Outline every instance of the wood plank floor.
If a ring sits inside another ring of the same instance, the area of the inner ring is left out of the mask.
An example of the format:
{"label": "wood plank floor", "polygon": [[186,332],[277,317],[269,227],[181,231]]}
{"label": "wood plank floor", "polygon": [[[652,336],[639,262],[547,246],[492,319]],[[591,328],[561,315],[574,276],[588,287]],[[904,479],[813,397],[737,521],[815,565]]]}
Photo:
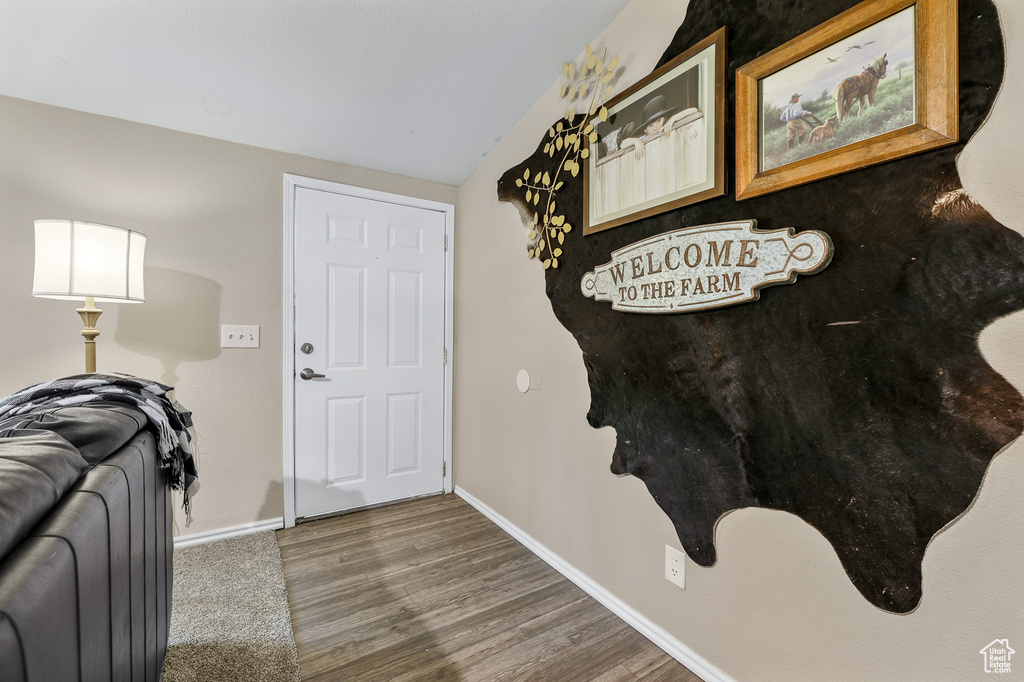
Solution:
{"label": "wood plank floor", "polygon": [[455,495],[423,499],[304,524],[278,532],[303,682],[331,680],[498,682],[504,680],[623,682],[628,680],[699,682],[698,678]]}

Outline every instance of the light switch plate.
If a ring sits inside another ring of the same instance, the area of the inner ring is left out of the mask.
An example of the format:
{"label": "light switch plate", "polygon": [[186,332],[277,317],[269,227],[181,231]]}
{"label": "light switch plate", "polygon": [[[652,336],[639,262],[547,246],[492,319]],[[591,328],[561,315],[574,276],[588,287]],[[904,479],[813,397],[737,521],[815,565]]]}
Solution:
{"label": "light switch plate", "polygon": [[260,330],[258,325],[222,325],[221,330],[221,348],[259,348],[260,344],[259,338]]}

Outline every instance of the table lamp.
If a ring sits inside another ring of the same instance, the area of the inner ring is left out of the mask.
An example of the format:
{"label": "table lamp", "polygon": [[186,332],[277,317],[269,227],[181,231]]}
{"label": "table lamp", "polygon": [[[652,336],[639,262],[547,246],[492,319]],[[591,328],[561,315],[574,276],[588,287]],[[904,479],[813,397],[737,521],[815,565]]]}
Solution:
{"label": "table lamp", "polygon": [[95,302],[144,302],[143,269],[146,238],[143,234],[123,228],[77,221],[44,219],[35,221],[35,259],[33,296],[67,300],[84,300],[84,307],[77,309],[85,327],[82,331],[86,346],[86,373],[94,373],[96,369],[95,337],[100,333],[95,326],[102,310],[95,307]]}

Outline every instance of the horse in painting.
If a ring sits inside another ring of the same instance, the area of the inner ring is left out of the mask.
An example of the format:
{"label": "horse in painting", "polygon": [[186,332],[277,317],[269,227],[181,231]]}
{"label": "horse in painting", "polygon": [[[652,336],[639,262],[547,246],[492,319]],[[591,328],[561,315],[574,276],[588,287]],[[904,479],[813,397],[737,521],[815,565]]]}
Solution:
{"label": "horse in painting", "polygon": [[867,106],[873,106],[877,88],[880,80],[885,78],[888,62],[886,53],[876,59],[858,75],[848,77],[839,82],[834,91],[837,118],[841,122],[847,118],[854,102],[859,103],[858,116],[863,113]]}

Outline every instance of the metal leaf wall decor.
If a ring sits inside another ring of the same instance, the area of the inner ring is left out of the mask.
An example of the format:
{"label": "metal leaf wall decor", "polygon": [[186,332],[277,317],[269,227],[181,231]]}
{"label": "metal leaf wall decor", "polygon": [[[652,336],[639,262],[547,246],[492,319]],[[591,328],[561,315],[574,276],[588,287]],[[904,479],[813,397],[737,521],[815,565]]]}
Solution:
{"label": "metal leaf wall decor", "polygon": [[[607,119],[607,110],[604,105],[613,92],[619,58],[607,59],[607,49],[599,56],[588,43],[582,63],[578,68],[574,63],[563,64],[564,81],[559,95],[568,102],[564,120],[559,121],[548,130],[548,138],[543,147],[543,153],[550,159],[558,159],[552,169],[532,171],[527,167],[515,181],[516,187],[525,190],[525,215],[533,214],[528,224],[529,258],[536,258],[541,261],[544,269],[558,268],[566,236],[574,227],[558,209],[555,196],[565,183],[561,179],[563,172],[576,179],[581,171],[580,160],[586,160],[590,153],[588,143],[596,141],[593,118]],[[583,112],[576,112],[575,107],[584,104]]]}

